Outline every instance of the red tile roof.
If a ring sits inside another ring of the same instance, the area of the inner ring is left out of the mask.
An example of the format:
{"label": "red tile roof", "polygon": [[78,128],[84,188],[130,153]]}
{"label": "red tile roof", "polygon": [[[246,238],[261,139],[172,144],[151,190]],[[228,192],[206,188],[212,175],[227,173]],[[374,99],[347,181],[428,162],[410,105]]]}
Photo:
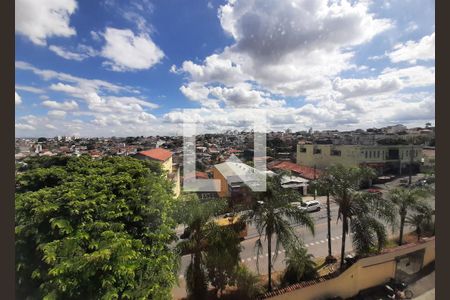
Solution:
{"label": "red tile roof", "polygon": [[[298,165],[294,163],[287,161],[281,161],[276,163],[269,166],[269,168],[274,169],[279,169],[284,170],[291,171],[306,179],[313,180],[314,178],[314,168],[311,167]],[[317,168],[315,172],[316,174],[316,178],[319,178],[322,172],[318,169]]]}
{"label": "red tile roof", "polygon": [[153,149],[144,151],[138,152],[139,155],[142,155],[150,158],[156,160],[161,161],[165,161],[171,157],[172,156],[172,152],[162,148],[157,148]]}
{"label": "red tile roof", "polygon": [[[209,179],[209,177],[207,173],[205,172],[196,171],[195,173],[196,175],[196,179]],[[184,176],[184,178],[189,179],[193,178],[193,173],[189,173]]]}

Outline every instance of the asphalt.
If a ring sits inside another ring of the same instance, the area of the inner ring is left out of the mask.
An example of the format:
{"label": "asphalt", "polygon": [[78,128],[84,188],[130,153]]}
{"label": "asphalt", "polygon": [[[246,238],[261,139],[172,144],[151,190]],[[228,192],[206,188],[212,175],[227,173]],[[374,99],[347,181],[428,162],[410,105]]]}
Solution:
{"label": "asphalt", "polygon": [[[326,197],[315,197],[320,202],[322,207],[320,211],[311,213],[315,223],[315,234],[313,235],[305,228],[296,224],[291,224],[295,229],[296,234],[302,239],[309,252],[316,257],[325,257],[328,255],[327,242]],[[241,256],[241,262],[247,266],[252,271],[262,275],[267,274],[268,257],[267,248],[267,241],[262,240],[264,252],[258,256],[255,247],[255,243],[259,237],[253,225],[249,225],[248,230],[248,234],[245,240],[241,242],[242,247]],[[337,220],[338,206],[331,199],[330,203],[331,217],[331,226],[332,254],[337,257],[340,256],[340,252],[342,233],[342,223]],[[178,274],[179,278],[179,285],[173,289],[172,294],[175,300],[186,296],[184,277],[184,273],[191,259],[191,255],[186,255],[181,258],[181,266]],[[276,259],[272,261],[274,271],[282,271],[285,267],[284,260],[285,256],[285,252],[282,248],[277,251]],[[383,189],[383,195],[389,189],[400,185],[400,177],[388,183],[377,186]],[[353,251],[351,235],[346,237],[346,254]],[[314,198],[311,196],[304,196],[302,201],[308,201]],[[183,231],[183,227],[180,227],[176,229],[178,234]],[[413,182],[422,176],[418,175],[412,178]],[[275,249],[275,239],[273,239],[272,244],[273,252]],[[271,255],[275,255],[274,251]]]}

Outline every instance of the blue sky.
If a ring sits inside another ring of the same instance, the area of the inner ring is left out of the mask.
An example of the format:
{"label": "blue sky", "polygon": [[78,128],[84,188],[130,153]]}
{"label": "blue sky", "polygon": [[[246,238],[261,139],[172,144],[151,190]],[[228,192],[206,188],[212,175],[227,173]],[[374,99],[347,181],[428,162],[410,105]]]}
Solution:
{"label": "blue sky", "polygon": [[[115,136],[173,134],[180,133],[182,120],[194,119],[214,131],[237,128],[243,115],[230,113],[230,109],[253,108],[266,110],[269,127],[274,130],[293,129],[349,129],[379,127],[401,123],[410,126],[422,126],[427,122],[434,122],[434,43],[434,1],[332,1],[318,0],[272,1],[240,0],[218,1],[136,1],[16,0],[16,136],[46,136],[67,135],[90,136]],[[196,109],[186,114],[182,109]]]}

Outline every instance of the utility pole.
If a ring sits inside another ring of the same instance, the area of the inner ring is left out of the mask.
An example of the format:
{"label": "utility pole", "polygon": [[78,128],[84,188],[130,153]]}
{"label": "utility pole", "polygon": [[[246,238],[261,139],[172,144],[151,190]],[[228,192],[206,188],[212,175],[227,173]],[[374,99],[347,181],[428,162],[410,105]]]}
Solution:
{"label": "utility pole", "polygon": [[328,253],[327,260],[330,262],[335,261],[334,257],[332,256],[331,243],[331,220],[330,201],[330,188],[332,184],[332,183],[329,177],[328,176],[327,182],[328,180],[328,184],[326,188],[327,190],[327,227],[328,233],[327,231],[328,245]]}
{"label": "utility pole", "polygon": [[411,144],[410,157],[409,171],[409,185],[411,185],[412,181],[412,172],[413,156],[413,152],[414,152],[413,148],[413,144]]}
{"label": "utility pole", "polygon": [[[314,184],[316,181],[316,166],[314,163]],[[314,185],[314,198],[312,199],[316,200],[316,194],[317,192],[315,184]]]}

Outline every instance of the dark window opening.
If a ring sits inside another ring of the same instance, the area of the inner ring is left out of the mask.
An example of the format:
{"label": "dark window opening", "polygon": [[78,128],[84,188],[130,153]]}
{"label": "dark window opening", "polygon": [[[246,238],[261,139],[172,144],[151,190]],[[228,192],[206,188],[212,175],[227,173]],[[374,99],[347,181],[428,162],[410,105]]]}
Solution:
{"label": "dark window opening", "polygon": [[341,156],[341,151],[339,150],[331,150],[330,155],[333,156]]}
{"label": "dark window opening", "polygon": [[397,149],[389,149],[388,151],[388,155],[387,159],[393,160],[398,159],[399,159],[399,150]]}
{"label": "dark window opening", "polygon": [[313,154],[321,154],[321,149],[315,148],[313,152]]}

